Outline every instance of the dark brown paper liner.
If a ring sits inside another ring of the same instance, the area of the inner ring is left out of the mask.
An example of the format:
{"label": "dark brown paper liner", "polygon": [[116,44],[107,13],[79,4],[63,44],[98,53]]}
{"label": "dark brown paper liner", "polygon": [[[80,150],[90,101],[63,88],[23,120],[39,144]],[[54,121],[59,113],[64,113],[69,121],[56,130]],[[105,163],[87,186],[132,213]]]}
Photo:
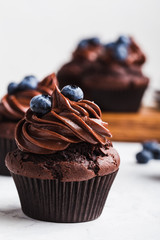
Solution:
{"label": "dark brown paper liner", "polygon": [[3,175],[10,176],[10,172],[9,171],[5,165],[5,158],[7,153],[16,149],[17,148],[16,143],[14,139],[0,138],[0,175]]}
{"label": "dark brown paper liner", "polygon": [[93,100],[100,106],[101,110],[105,111],[118,112],[137,112],[140,106],[143,95],[146,88],[146,86],[143,87],[135,89],[129,88],[131,89],[119,90],[91,90],[87,89],[87,93],[85,95],[87,99]]}
{"label": "dark brown paper liner", "polygon": [[90,221],[95,219],[99,217],[102,211],[107,197],[111,186],[116,175],[118,171],[101,177],[96,177],[86,181],[74,182],[62,182],[58,180],[44,180],[32,178],[25,177],[11,173],[15,182],[18,191],[21,204],[23,212],[30,217],[36,219],[45,221],[70,223]]}

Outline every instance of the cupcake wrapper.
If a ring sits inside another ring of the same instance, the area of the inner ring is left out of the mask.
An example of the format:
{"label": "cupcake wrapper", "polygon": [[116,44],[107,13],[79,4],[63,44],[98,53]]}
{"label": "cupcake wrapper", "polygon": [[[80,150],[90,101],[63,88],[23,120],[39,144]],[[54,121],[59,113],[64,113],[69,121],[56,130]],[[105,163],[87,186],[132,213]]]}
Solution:
{"label": "cupcake wrapper", "polygon": [[85,95],[86,97],[87,95],[87,99],[94,100],[101,108],[101,110],[105,111],[124,112],[137,112],[140,106],[143,95],[146,88],[146,86],[138,89],[131,89],[133,88],[122,90],[104,90],[106,91],[100,90],[95,90],[97,91],[91,90],[90,92],[88,89]]}
{"label": "cupcake wrapper", "polygon": [[96,177],[86,181],[74,182],[62,182],[58,180],[44,180],[32,178],[25,177],[11,173],[16,185],[18,191],[21,204],[23,212],[28,216],[32,218],[45,221],[70,223],[90,221],[95,219],[100,216],[110,189],[110,188],[117,173],[117,170],[116,172],[100,177]]}
{"label": "cupcake wrapper", "polygon": [[0,152],[1,150],[0,159],[0,175],[3,175],[10,176],[10,172],[9,171],[5,165],[5,158],[7,153],[11,151],[16,149],[17,148],[16,143],[14,139],[0,138]]}

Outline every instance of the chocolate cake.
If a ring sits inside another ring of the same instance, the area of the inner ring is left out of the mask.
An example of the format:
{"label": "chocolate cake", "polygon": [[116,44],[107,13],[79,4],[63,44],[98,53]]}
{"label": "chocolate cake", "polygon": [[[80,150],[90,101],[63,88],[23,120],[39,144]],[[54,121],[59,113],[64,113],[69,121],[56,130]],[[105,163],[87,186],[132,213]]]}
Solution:
{"label": "chocolate cake", "polygon": [[[116,41],[107,44],[103,44],[98,41],[97,40],[95,45],[88,39],[81,41],[73,53],[71,61],[63,66],[58,72],[57,77],[58,77],[60,88],[67,84],[75,84],[83,88],[85,96],[88,99],[96,102],[104,111],[123,112],[133,112],[138,111],[143,94],[148,85],[149,80],[142,72],[142,66],[147,59],[132,37],[120,36]],[[86,42],[86,45],[81,43]]]}
{"label": "chocolate cake", "polygon": [[6,165],[14,179],[19,195],[23,212],[27,215],[33,218],[46,221],[63,222],[79,222],[92,220],[100,216],[111,186],[119,168],[120,160],[118,153],[113,147],[110,140],[111,134],[108,129],[108,124],[102,121],[101,116],[101,111],[96,104],[87,100],[83,100],[83,93],[81,89],[74,86],[66,86],[60,91],[56,86],[50,99],[43,95],[34,97],[31,101],[30,109],[26,112],[25,117],[17,124],[16,133],[16,141],[18,149],[7,154],[6,161]]}

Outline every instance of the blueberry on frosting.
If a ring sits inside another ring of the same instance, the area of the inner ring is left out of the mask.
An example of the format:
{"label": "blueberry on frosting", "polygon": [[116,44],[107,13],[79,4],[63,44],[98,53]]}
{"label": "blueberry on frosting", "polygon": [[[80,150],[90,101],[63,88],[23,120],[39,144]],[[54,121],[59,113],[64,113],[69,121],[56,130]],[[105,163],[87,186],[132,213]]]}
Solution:
{"label": "blueberry on frosting", "polygon": [[128,50],[124,44],[116,44],[115,49],[114,47],[114,52],[113,52],[116,59],[122,61],[126,59],[128,55]]}
{"label": "blueberry on frosting", "polygon": [[78,48],[86,48],[88,45],[88,43],[86,39],[82,40],[81,40],[78,45]]}
{"label": "blueberry on frosting", "polygon": [[64,96],[68,98],[72,101],[76,101],[76,102],[83,99],[84,95],[82,89],[79,87],[75,85],[66,85],[66,86],[62,88],[61,92]]}
{"label": "blueberry on frosting", "polygon": [[38,95],[34,97],[33,97],[30,102],[30,107],[33,112],[37,114],[41,114],[43,115],[50,111],[51,109],[51,97],[48,95]]}
{"label": "blueberry on frosting", "polygon": [[100,39],[96,37],[95,37],[88,39],[88,43],[95,45],[99,45],[100,43]]}
{"label": "blueberry on frosting", "polygon": [[13,82],[11,82],[8,86],[8,94],[10,94],[10,95],[15,93],[17,91],[18,85],[17,83]]}
{"label": "blueberry on frosting", "polygon": [[34,89],[37,87],[38,81],[36,77],[32,75],[28,76],[26,76],[19,84],[18,86],[19,90],[23,90]]}
{"label": "blueberry on frosting", "polygon": [[112,42],[108,43],[104,45],[106,49],[114,49],[116,44],[114,43],[116,42]]}
{"label": "blueberry on frosting", "polygon": [[130,43],[131,42],[130,37],[122,35],[122,36],[119,37],[117,41],[117,43],[124,44],[128,46]]}
{"label": "blueberry on frosting", "polygon": [[37,88],[38,82],[37,78],[35,76],[31,75],[30,76],[26,76],[19,84],[12,82],[8,85],[8,94],[10,95],[15,93],[19,91],[30,90],[30,89],[33,90]]}
{"label": "blueberry on frosting", "polygon": [[110,51],[113,58],[114,58],[119,61],[125,61],[127,59],[128,55],[128,48],[131,42],[130,38],[127,36],[121,36],[116,40],[118,41],[107,43],[109,44],[104,45],[106,49]]}
{"label": "blueberry on frosting", "polygon": [[99,45],[100,43],[100,42],[99,38],[95,37],[87,39],[85,39],[81,40],[78,45],[78,48],[85,48],[89,46],[87,45]]}

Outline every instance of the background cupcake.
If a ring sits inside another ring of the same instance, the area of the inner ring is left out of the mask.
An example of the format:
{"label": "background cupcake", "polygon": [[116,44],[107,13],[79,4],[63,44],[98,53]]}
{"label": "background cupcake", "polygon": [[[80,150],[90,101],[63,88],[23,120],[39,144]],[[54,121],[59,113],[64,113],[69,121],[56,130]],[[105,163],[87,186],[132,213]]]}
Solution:
{"label": "background cupcake", "polygon": [[11,151],[16,148],[14,137],[15,128],[18,121],[22,118],[23,118],[25,113],[29,107],[30,101],[34,96],[40,94],[40,93],[47,94],[51,94],[57,81],[54,73],[40,82],[38,82],[37,78],[33,76],[28,76],[23,79],[19,84],[14,83],[10,83],[8,87],[8,92],[2,99],[0,105],[0,129],[1,127],[0,136],[0,148],[1,152],[0,159],[0,174],[5,175],[9,175],[9,172],[5,166],[4,160],[7,153],[7,152]]}
{"label": "background cupcake", "polygon": [[[148,85],[149,81],[147,77],[143,75],[142,70],[142,66],[145,61],[145,56],[133,39],[133,38],[125,36],[120,36],[116,41],[103,45],[99,43],[99,52],[94,47],[92,55],[95,57],[90,59],[87,54],[84,54],[83,57],[85,56],[85,60],[79,60],[78,64],[75,57],[79,51],[81,52],[88,53],[89,49],[89,45],[80,44],[84,42],[89,40],[85,40],[81,41],[73,55],[73,59],[70,63],[66,64],[59,70],[58,75],[59,82],[62,88],[65,84],[78,84],[84,89],[85,95],[88,99],[93,100],[100,106],[102,110],[117,112],[133,112],[138,110],[140,106],[141,100],[144,92]],[[79,72],[80,74],[78,78],[76,78],[75,69],[78,69],[79,64]],[[73,81],[71,76],[75,76]],[[72,67],[76,64],[76,68]]]}
{"label": "background cupcake", "polygon": [[118,154],[108,139],[111,135],[107,127],[109,125],[102,121],[100,108],[94,103],[87,100],[82,100],[83,96],[82,90],[78,87],[66,86],[61,91],[56,87],[53,93],[52,98],[42,95],[35,97],[31,100],[31,109],[28,110],[24,118],[18,123],[16,131],[16,141],[19,149],[9,153],[6,158],[6,164],[14,179],[19,195],[23,212],[30,217],[46,221],[65,222],[79,222],[92,220],[98,217],[101,213],[110,188],[118,170],[120,160]]}
{"label": "background cupcake", "polygon": [[104,47],[97,36],[92,38],[86,39],[81,40],[77,46],[74,52],[73,52],[71,61],[63,65],[57,74],[57,77],[59,81],[59,84],[61,88],[67,84],[76,84],[81,87],[82,87],[84,91],[86,95],[86,90],[84,85],[82,83],[82,79],[86,74],[86,72],[92,72],[92,68],[97,68],[97,61],[100,55],[102,55],[104,51]]}

